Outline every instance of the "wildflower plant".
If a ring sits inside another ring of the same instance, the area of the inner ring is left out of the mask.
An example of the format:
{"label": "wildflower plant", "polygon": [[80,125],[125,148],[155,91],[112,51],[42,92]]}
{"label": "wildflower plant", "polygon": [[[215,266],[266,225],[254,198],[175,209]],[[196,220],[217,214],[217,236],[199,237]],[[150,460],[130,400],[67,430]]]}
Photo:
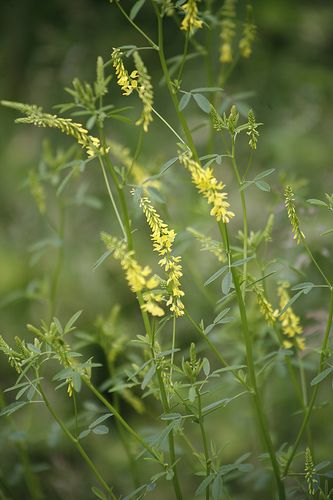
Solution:
{"label": "wildflower plant", "polygon": [[[247,114],[233,104],[224,110],[224,88],[239,57],[251,57],[256,30],[252,5],[240,12],[236,0],[220,2],[153,0],[151,4],[138,0],[128,13],[125,1],[112,0],[109,15],[116,9],[146,46],[109,47],[109,61],[97,56],[95,82],[88,83],[76,78],[66,90],[71,100],[57,106],[58,114],[45,113],[40,106],[2,100],[2,105],[24,115],[16,123],[58,130],[73,141],[66,151],[56,152],[45,142],[41,166],[27,173],[26,183],[42,217],[50,221],[56,212],[55,238],[51,243],[55,263],[44,285],[34,295],[44,313],[38,325],[28,323],[26,332],[11,342],[8,335],[0,336],[0,350],[18,377],[8,391],[15,395],[15,401],[2,405],[1,415],[15,419],[14,413],[35,403],[47,410],[91,474],[85,479],[96,499],[145,498],[190,498],[243,498],[242,487],[247,498],[285,498],[306,488],[309,495],[331,495],[325,480],[333,477],[327,463],[314,465],[311,417],[318,404],[319,387],[333,372],[330,335],[333,315],[332,280],[322,268],[301,231],[292,188],[288,184],[284,191],[285,209],[267,215],[262,228],[249,217],[253,198],[269,196],[272,187],[267,181],[275,169],[260,170],[254,159],[261,140],[256,114],[249,106]],[[93,267],[111,278],[109,313],[100,315],[83,331],[78,327],[90,304],[63,320],[60,277],[63,272],[67,221],[71,214],[70,207],[85,204],[90,208],[102,208],[95,198],[78,184],[88,174],[102,181],[109,204],[101,205],[112,221],[96,238],[104,252]],[[293,237],[312,265],[318,281],[297,283],[299,273],[290,271],[291,266],[271,257],[275,221],[291,222]],[[328,313],[322,337],[313,337],[314,349],[305,338],[306,316],[301,312],[309,294],[320,288],[328,295]],[[289,384],[297,410],[291,407],[288,417],[297,419],[297,433],[287,432],[275,420],[271,407],[274,391],[266,390],[272,379],[281,394]],[[227,405],[243,429],[250,426],[258,432],[237,455],[230,457],[226,447],[231,438],[224,433]],[[144,152],[154,128],[160,125],[174,155],[169,159],[166,146],[159,157]],[[208,69],[201,86],[189,91],[191,56],[203,58]],[[152,9],[156,16],[157,36],[153,40],[137,20],[142,8]],[[167,23],[174,22],[184,50],[169,59]],[[25,479],[31,498],[41,498],[41,491],[46,488],[37,469]],[[190,121],[192,103],[207,132],[207,145],[197,140]],[[118,453],[126,458],[126,482],[122,481],[110,465]],[[95,439],[98,447],[108,450],[104,467],[88,446],[88,439]],[[218,52],[212,45],[203,50],[203,37],[208,30],[221,42]],[[326,195],[326,201],[310,199],[308,203],[332,212],[332,195]],[[136,147],[132,148],[118,123],[139,135]],[[59,393],[72,413],[70,419],[54,402],[54,392]],[[174,116],[169,119],[158,99],[161,91],[172,107]],[[193,267],[188,248],[201,246],[202,253]],[[34,247],[36,263],[49,249],[45,242]],[[150,70],[151,56],[158,59],[160,75]],[[273,185],[281,208],[283,201],[282,186]],[[240,417],[236,404],[241,399],[248,410]],[[102,354],[98,362],[93,355],[97,345]],[[212,427],[213,418],[217,419],[221,435]],[[93,408],[87,416],[84,403]]]}

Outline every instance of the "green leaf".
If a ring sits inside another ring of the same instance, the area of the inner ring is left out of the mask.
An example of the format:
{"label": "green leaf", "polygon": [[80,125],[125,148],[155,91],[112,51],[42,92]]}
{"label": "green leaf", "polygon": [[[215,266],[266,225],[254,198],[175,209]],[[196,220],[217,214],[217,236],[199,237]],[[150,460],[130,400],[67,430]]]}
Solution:
{"label": "green leaf", "polygon": [[194,99],[200,108],[201,109],[206,113],[210,113],[211,109],[211,107],[210,103],[206,97],[200,94],[193,94]]}
{"label": "green leaf", "polygon": [[294,291],[299,290],[303,290],[303,293],[306,294],[307,294],[313,289],[314,285],[312,282],[306,282],[295,285],[290,289]]}
{"label": "green leaf", "polygon": [[154,375],[156,371],[156,366],[157,365],[153,364],[145,375],[143,381],[141,385],[141,389],[144,390]]}
{"label": "green leaf", "polygon": [[167,413],[160,416],[161,420],[178,420],[182,418],[182,415],[179,413]]}
{"label": "green leaf", "polygon": [[89,430],[91,429],[87,429],[83,431],[79,434],[78,439],[82,439],[89,435],[91,431]]}
{"label": "green leaf", "polygon": [[59,320],[55,317],[54,316],[53,320],[59,333],[62,335],[64,333],[63,330],[62,326]]}
{"label": "green leaf", "polygon": [[145,2],[145,0],[138,0],[133,6],[130,11],[130,16],[129,16],[131,20],[134,20],[137,15],[143,6]]}
{"label": "green leaf", "polygon": [[270,191],[270,186],[267,182],[263,181],[256,181],[255,184],[259,189],[263,191],[268,192]]}
{"label": "green leaf", "polygon": [[302,289],[293,296],[287,303],[283,308],[279,315],[280,317],[297,299],[304,293],[304,289]]}
{"label": "green leaf", "polygon": [[223,278],[221,287],[224,295],[228,295],[229,292],[231,287],[232,281],[232,275],[231,271],[228,271],[228,272],[224,278]]}
{"label": "green leaf", "polygon": [[112,254],[113,250],[107,250],[107,251],[103,253],[103,254],[95,263],[92,268],[94,272],[111,254]]}
{"label": "green leaf", "polygon": [[77,319],[79,318],[82,313],[82,310],[79,310],[71,317],[65,326],[64,331],[66,333],[68,333],[71,329],[74,323],[76,323]]}
{"label": "green leaf", "polygon": [[220,500],[222,497],[223,499],[223,481],[221,476],[219,475],[217,475],[214,480],[212,484],[211,493],[212,491],[212,500]]}
{"label": "green leaf", "polygon": [[195,496],[198,496],[203,494],[207,488],[215,478],[215,474],[211,474],[205,478],[200,484],[196,490],[195,492]]}
{"label": "green leaf", "polygon": [[219,322],[230,310],[230,308],[225,308],[227,309],[222,310],[216,317],[214,320],[214,323],[219,323]]}
{"label": "green leaf", "polygon": [[221,268],[216,272],[209,278],[208,279],[204,284],[204,286],[206,286],[214,281],[225,272],[228,268],[228,266],[224,266]]}
{"label": "green leaf", "polygon": [[196,392],[194,387],[192,385],[189,390],[188,397],[190,402],[193,403],[195,401],[196,397]]}
{"label": "green leaf", "polygon": [[243,265],[245,263],[250,261],[254,259],[256,257],[253,255],[244,259],[242,259],[235,261],[231,264],[231,267],[237,267]]}
{"label": "green leaf", "polygon": [[328,207],[328,205],[324,202],[322,200],[316,199],[309,199],[307,200],[306,200],[309,204],[317,206]]}
{"label": "green leaf", "polygon": [[224,89],[220,87],[201,87],[199,88],[191,89],[191,92],[195,93],[202,92],[216,92],[223,91]]}
{"label": "green leaf", "polygon": [[0,415],[1,416],[7,415],[8,416],[20,409],[28,403],[24,401],[22,402],[16,402],[12,403],[1,410]]}
{"label": "green leaf", "polygon": [[216,323],[214,323],[209,325],[205,328],[204,332],[206,336],[207,335],[213,330],[213,329],[216,325]]}
{"label": "green leaf", "polygon": [[311,382],[311,386],[314,386],[318,384],[324,380],[333,370],[333,367],[328,367],[317,375]]}
{"label": "green leaf", "polygon": [[110,413],[106,413],[98,418],[92,423],[89,426],[90,429],[92,429],[103,422],[107,419],[111,417],[113,415]]}
{"label": "green leaf", "polygon": [[95,496],[101,500],[107,500],[108,497],[99,489],[97,487],[93,486],[92,488],[91,486],[91,490]]}
{"label": "green leaf", "polygon": [[259,180],[272,174],[275,170],[274,168],[270,169],[269,169],[262,172],[255,177],[254,180],[255,181]]}
{"label": "green leaf", "polygon": [[205,375],[207,378],[210,372],[210,364],[208,359],[204,357],[202,367]]}
{"label": "green leaf", "polygon": [[94,434],[101,435],[108,434],[109,430],[107,426],[105,425],[100,425],[93,428],[92,431]]}
{"label": "green leaf", "polygon": [[179,111],[183,111],[186,107],[188,104],[190,100],[192,95],[190,95],[192,94],[187,92],[183,94],[179,102]]}
{"label": "green leaf", "polygon": [[332,233],[333,231],[333,229],[328,229],[330,230],[327,230],[320,234],[320,236],[325,236]]}

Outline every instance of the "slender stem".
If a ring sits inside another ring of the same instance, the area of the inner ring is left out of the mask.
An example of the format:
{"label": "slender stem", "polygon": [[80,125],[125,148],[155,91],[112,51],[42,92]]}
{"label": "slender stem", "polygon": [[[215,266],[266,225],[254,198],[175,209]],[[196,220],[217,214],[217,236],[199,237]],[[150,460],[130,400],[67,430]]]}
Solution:
{"label": "slender stem", "polygon": [[204,332],[200,325],[196,323],[189,313],[185,307],[184,311],[189,320],[198,332],[204,341],[205,341],[224,367],[230,369],[230,371],[237,380],[241,384],[248,389],[248,387],[244,381],[239,377],[236,370],[232,369],[228,363],[219,351]]}
{"label": "slender stem", "polygon": [[158,47],[148,35],[131,19],[121,5],[119,1],[120,0],[115,0],[115,4],[116,4],[118,8],[122,13],[130,24],[143,36],[154,49],[158,50]]}
{"label": "slender stem", "polygon": [[113,405],[106,399],[90,381],[88,378],[83,378],[83,380],[86,385],[93,393],[104,405],[113,415],[127,431],[127,432],[133,436],[135,440],[139,442],[151,455],[154,458],[161,464],[161,459],[153,448],[148,444],[145,441],[123,418]]}
{"label": "slender stem", "polygon": [[332,288],[332,284],[331,283],[323,271],[315,258],[312,253],[309,247],[306,242],[304,237],[302,237],[302,243],[310,258],[316,267],[319,272],[322,276],[329,287],[330,289]]}
{"label": "slender stem", "polygon": [[[248,232],[247,211],[246,204],[245,191],[241,189],[240,195],[242,207],[243,219],[243,257],[244,261],[243,266],[243,272],[242,293],[243,301],[245,301],[245,296],[247,277],[247,262],[246,262],[248,251]],[[239,189],[242,185],[242,179],[241,179],[237,164],[235,152],[235,139],[236,138],[232,137],[232,147],[231,154],[232,164],[237,181]]]}
{"label": "slender stem", "polygon": [[112,192],[107,176],[103,162],[101,156],[98,156],[99,159],[104,179],[110,199],[116,215],[116,217],[118,221],[124,237],[126,241],[127,239],[127,234],[125,229],[121,218],[116,205]]}
{"label": "slender stem", "polygon": [[[262,406],[257,384],[253,352],[252,338],[249,330],[246,311],[239,282],[237,270],[233,267],[231,267],[231,271],[237,297],[241,320],[246,350],[248,370],[254,404],[259,424],[263,437],[271,462],[276,483],[280,500],[285,500],[285,492],[284,485],[281,480],[279,467],[269,432],[267,423]],[[220,222],[218,223],[224,245],[231,262],[232,264],[232,258],[230,250],[228,234],[226,225]]]}
{"label": "slender stem", "polygon": [[177,78],[178,82],[180,83],[182,77],[188,51],[189,39],[189,33],[187,30],[185,37],[184,48],[183,55],[180,66]]}
{"label": "slender stem", "polygon": [[[198,414],[199,424],[201,432],[204,450],[205,461],[206,467],[206,476],[207,478],[210,474],[211,461],[209,455],[207,439],[205,430],[204,425],[204,417],[202,413],[202,404],[200,391],[196,386],[196,394],[198,402]],[[209,500],[210,496],[210,489],[209,484],[206,488],[206,500]]]}
{"label": "slender stem", "polygon": [[[156,368],[156,373],[159,386],[163,410],[166,414],[170,412],[170,408],[168,399],[163,378],[161,369],[156,362],[156,359],[154,345],[155,341],[154,336],[150,323],[147,312],[142,309],[143,302],[143,298],[141,293],[137,294],[142,316],[145,327],[146,333],[149,338],[151,342],[151,354],[155,364]],[[168,433],[168,440],[170,460],[173,470],[174,474],[172,480],[175,493],[177,500],[182,500],[182,495],[178,475],[177,468],[175,464],[176,460],[173,429]],[[175,334],[175,325],[173,330]]]}
{"label": "slender stem", "polygon": [[[311,396],[307,410],[305,414],[298,434],[292,450],[284,469],[283,474],[284,478],[287,475],[302,438],[303,434],[306,429],[314,406],[316,401],[319,389],[319,383],[314,388]],[[329,312],[325,332],[321,350],[318,372],[318,375],[323,369],[325,364],[327,353],[328,342],[331,328],[332,324],[333,312],[333,291],[331,288],[330,297],[330,301]]]}
{"label": "slender stem", "polygon": [[173,384],[172,379],[173,369],[174,359],[174,355],[176,339],[176,317],[177,316],[173,315],[172,326],[172,350],[170,362],[170,381],[171,387]]}
{"label": "slender stem", "polygon": [[60,275],[63,262],[64,254],[64,242],[65,220],[65,208],[64,204],[60,201],[59,208],[59,220],[58,231],[59,247],[57,255],[56,263],[52,278],[50,289],[49,310],[49,316],[50,322],[55,315],[56,307],[56,300],[59,282]]}
{"label": "slender stem", "polygon": [[155,115],[169,128],[172,132],[181,142],[181,143],[185,145],[186,144],[184,141],[171,125],[152,107],[152,110]]}
{"label": "slender stem", "polygon": [[47,408],[51,414],[63,431],[64,433],[77,449],[80,454],[96,477],[102,486],[114,500],[118,500],[117,499],[112,490],[106,482],[98,471],[96,467],[83,448],[76,437],[71,433],[62,420],[57,414],[54,410],[44,392],[41,384],[38,384],[39,391],[42,397]]}

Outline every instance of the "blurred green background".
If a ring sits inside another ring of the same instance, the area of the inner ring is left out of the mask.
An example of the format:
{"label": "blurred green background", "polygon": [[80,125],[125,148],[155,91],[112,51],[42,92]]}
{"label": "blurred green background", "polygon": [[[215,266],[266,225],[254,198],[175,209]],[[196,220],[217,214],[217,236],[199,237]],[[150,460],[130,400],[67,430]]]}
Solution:
{"label": "blurred green background", "polygon": [[[274,256],[283,257],[286,262],[305,272],[305,279],[283,270],[283,277],[301,281],[318,281],[318,277],[301,252],[291,243],[290,230],[283,212],[282,183],[287,180],[296,186],[298,198],[322,198],[325,191],[331,193],[333,177],[333,84],[333,7],[331,1],[256,0],[254,9],[258,32],[253,56],[239,64],[225,86],[224,102],[232,104],[236,96],[240,110],[252,106],[259,121],[264,123],[255,160],[255,172],[275,167],[271,195],[260,193],[249,197],[251,229],[256,230],[264,225],[270,210],[276,215]],[[94,81],[97,55],[109,60],[112,48],[125,44],[142,44],[142,40],[106,0],[51,0],[47,2],[32,0],[13,0],[1,3],[0,32],[0,99],[41,104],[45,110],[51,110],[53,105],[68,100],[63,91],[77,75],[81,80]],[[1,332],[9,342],[17,335],[25,336],[25,323],[37,323],[47,315],[43,294],[47,285],[46,277],[55,269],[56,249],[48,245],[37,261],[35,243],[54,236],[48,224],[39,214],[27,185],[27,172],[37,167],[47,138],[54,149],[68,147],[72,141],[52,131],[14,124],[15,113],[5,108],[0,108],[0,302]],[[114,305],[120,303],[124,312],[118,329],[133,337],[141,332],[135,299],[129,295],[117,265],[103,265],[93,272],[92,267],[104,250],[99,240],[100,231],[118,232],[98,167],[90,168],[69,187],[74,201],[66,216],[65,257],[59,285],[57,315],[65,321],[77,310],[84,309],[79,328],[86,332],[96,332],[96,318],[100,315],[107,316]],[[0,420],[0,453],[1,473],[8,477],[15,498],[29,498],[22,479],[22,471],[15,442],[27,444],[48,498],[92,498],[80,459],[62,439],[56,425],[52,424],[45,410],[34,408],[14,417],[18,428],[9,435],[7,419]],[[188,225],[203,229],[206,222],[194,195],[183,191],[188,176],[175,167],[162,179],[162,193],[168,202],[161,208],[179,234],[178,249],[184,253],[185,286],[197,319],[209,317],[214,306],[214,293],[207,297],[197,288],[216,268],[216,262],[193,246],[185,230]],[[248,405],[240,401],[211,420],[211,429],[216,429],[217,445],[225,447],[225,455],[232,460],[248,449],[247,443],[255,440],[255,429],[248,430]],[[300,202],[302,216],[309,244],[327,272],[331,272],[331,236],[320,238],[319,233],[333,226],[330,218],[323,212]],[[140,161],[151,174],[157,173],[163,163],[177,153],[174,138],[166,128],[155,120],[150,132],[144,140]],[[112,431],[102,450],[97,438],[87,442],[100,468],[117,478],[117,487],[129,491],[124,454],[116,434]],[[297,417],[284,417],[298,407],[289,394],[280,394],[274,399],[273,427],[278,428],[279,440],[293,440],[297,427]],[[332,407],[327,406],[314,414],[314,435],[318,437],[318,459],[333,459]],[[165,88],[159,84],[161,75],[157,57],[148,50],[145,60],[153,79],[158,110],[174,124],[176,120]],[[318,333],[325,317],[325,297],[318,293],[299,311],[308,333]],[[138,130],[123,123],[113,122],[108,129],[108,136],[135,150]],[[183,86],[186,90],[207,85],[199,60],[195,59],[188,64]],[[176,55],[182,48],[182,33],[168,20],[166,49],[168,57]],[[233,493],[240,499],[267,498],[267,492],[253,491],[246,482],[235,483]],[[136,20],[155,38],[155,22],[152,10],[147,4]],[[1,357],[0,368],[0,390],[12,385],[16,376]],[[120,106],[128,105],[113,82],[107,99]],[[186,112],[192,126],[202,119],[202,111],[191,105]],[[145,417],[137,416],[129,406],[124,405],[124,411],[135,425],[145,425]],[[52,194],[47,202],[51,218],[57,220],[58,214]],[[187,324],[180,327],[184,347],[192,337]],[[194,135],[200,148],[206,138],[205,129],[201,129]],[[105,361],[100,348],[86,350],[101,362]],[[59,395],[56,401],[69,416],[70,410]],[[144,227],[140,218],[135,216],[133,207],[134,226]],[[233,177],[227,172],[224,179],[228,186]],[[127,0],[122,3],[128,11],[133,2]],[[107,376],[103,368],[99,373],[100,381]],[[241,227],[239,220],[234,223],[235,232]],[[230,188],[235,205],[237,193]],[[327,389],[327,400],[332,393]]]}

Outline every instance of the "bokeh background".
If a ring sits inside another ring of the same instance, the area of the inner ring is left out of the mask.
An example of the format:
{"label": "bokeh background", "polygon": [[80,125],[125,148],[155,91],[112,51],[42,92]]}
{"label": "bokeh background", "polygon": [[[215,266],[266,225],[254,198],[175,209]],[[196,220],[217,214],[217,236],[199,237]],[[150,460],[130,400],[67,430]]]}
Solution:
{"label": "bokeh background", "polygon": [[[259,121],[264,123],[255,160],[255,171],[275,168],[271,193],[254,193],[249,203],[251,230],[261,228],[272,210],[276,216],[273,256],[283,258],[282,276],[297,281],[318,281],[318,277],[300,250],[293,245],[283,208],[282,185],[287,179],[296,188],[309,244],[327,272],[331,274],[331,235],[321,239],[319,234],[333,225],[328,213],[301,203],[308,198],[323,198],[325,192],[331,193],[333,177],[333,28],[333,9],[331,1],[256,0],[254,7],[258,33],[253,56],[239,64],[225,86],[224,105],[236,101],[241,112],[253,107]],[[94,81],[97,55],[109,60],[112,48],[124,44],[143,44],[141,39],[106,0],[51,0],[47,2],[32,0],[1,2],[0,31],[0,99],[42,104],[46,111],[70,98],[63,91],[77,75],[81,80]],[[44,297],[48,276],[54,272],[57,244],[34,244],[55,238],[51,228],[38,212],[27,183],[28,172],[37,167],[48,140],[53,150],[68,148],[71,142],[55,132],[14,124],[15,112],[0,107],[0,331],[9,342],[17,335],[26,336],[25,323],[36,323],[47,315]],[[116,265],[103,265],[93,272],[92,267],[104,250],[99,238],[100,230],[117,231],[112,210],[106,195],[101,176],[96,165],[74,180],[68,191],[73,200],[66,217],[64,265],[60,277],[57,305],[57,316],[66,320],[77,310],[84,309],[79,329],[93,335],[98,329],[98,316],[106,317],[115,304],[120,303],[123,313],[118,327],[126,336],[142,333],[137,325],[138,313],[134,298],[129,295],[121,273]],[[89,482],[79,457],[64,441],[44,410],[34,408],[15,415],[16,428],[11,428],[5,418],[0,419],[0,474],[9,484],[13,498],[30,498],[23,483],[18,448],[27,446],[44,491],[51,498],[91,498]],[[201,293],[199,286],[216,268],[216,263],[197,249],[184,229],[189,225],[202,229],[206,223],[193,192],[183,190],[188,177],[175,166],[162,180],[162,194],[167,201],[162,210],[179,232],[178,249],[184,253],[185,286],[197,319],[209,317],[214,306],[214,289]],[[225,447],[226,457],[232,460],[253,445],[255,429],[248,429],[248,404],[239,402],[210,420],[219,446]],[[128,482],[124,454],[116,435],[112,430],[109,436],[87,440],[87,444],[101,469],[117,477],[118,487],[127,491]],[[164,162],[176,154],[175,139],[162,124],[155,121],[148,136],[144,140],[140,161],[151,174],[157,173]],[[285,417],[298,407],[285,383],[284,392],[276,395],[272,415],[273,427],[278,428],[280,443],[294,439],[298,417]],[[318,459],[333,459],[332,408],[329,403],[314,413],[314,437],[318,439]],[[307,332],[319,335],[326,316],[325,303],[327,297],[319,292],[304,301],[299,310]],[[158,110],[172,122],[176,123],[167,92],[159,83],[161,77],[157,58],[148,50],[145,61],[152,75]],[[116,122],[108,130],[108,136],[135,150],[138,132],[135,127]],[[207,84],[199,60],[193,59],[188,66],[183,88],[189,89]],[[233,492],[238,499],[268,498],[259,479],[255,492],[246,482],[236,481]],[[183,37],[170,22],[166,49],[170,58],[177,53]],[[15,375],[1,357],[0,368],[0,391],[14,383]],[[138,16],[138,22],[154,37],[154,15],[147,5]],[[124,411],[134,425],[144,425],[146,417],[137,415],[131,407],[124,405]],[[201,124],[202,111],[190,105],[187,112],[191,125]],[[113,82],[108,98],[116,105],[127,105]],[[57,220],[58,214],[51,190],[47,202],[51,218]],[[187,324],[180,327],[184,348],[192,337]],[[64,413],[70,415],[71,411],[60,393],[54,399]],[[85,350],[103,363],[103,352],[98,346],[90,347]],[[206,141],[205,129],[199,129],[195,137],[199,146]],[[327,386],[320,401],[331,401],[331,389]],[[134,224],[144,227],[133,209]],[[232,182],[231,173],[226,172],[225,183]],[[169,498],[161,486],[161,498]],[[318,346],[318,339],[311,337],[309,341]],[[123,2],[127,10],[132,4],[129,0]],[[230,188],[235,205],[237,193]],[[98,373],[101,380],[106,377],[102,370]],[[142,246],[148,242],[147,235],[141,241]],[[191,476],[186,468],[184,481]],[[235,232],[241,226],[235,221]]]}

